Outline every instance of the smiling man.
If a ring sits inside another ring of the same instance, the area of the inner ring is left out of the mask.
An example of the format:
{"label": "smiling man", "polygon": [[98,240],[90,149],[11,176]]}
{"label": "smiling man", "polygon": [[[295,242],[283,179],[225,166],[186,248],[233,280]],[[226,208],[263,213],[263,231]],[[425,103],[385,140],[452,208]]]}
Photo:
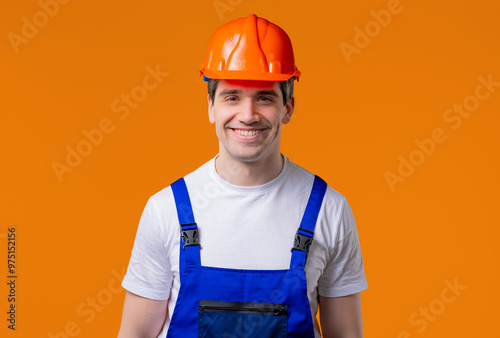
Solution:
{"label": "smiling man", "polygon": [[[216,83],[211,86],[217,86],[217,90],[213,98],[208,95],[209,121],[214,124],[219,141],[219,154],[215,161],[215,166],[226,167],[238,167],[242,171],[237,175],[226,178],[230,183],[242,186],[250,186],[263,184],[269,182],[281,172],[284,163],[280,154],[280,136],[282,124],[287,124],[290,120],[293,111],[294,101],[293,97],[284,104],[283,96],[278,82],[249,80],[210,80]],[[246,164],[242,167],[240,163]]]}
{"label": "smiling man", "polygon": [[330,187],[320,178],[293,163],[279,151],[282,126],[290,122],[294,110],[293,83],[301,75],[295,65],[291,41],[282,29],[266,20],[252,15],[222,25],[212,36],[201,72],[208,83],[208,116],[215,129],[219,142],[219,153],[204,165],[151,197],[146,206],[140,221],[127,273],[122,284],[127,291],[119,337],[270,337],[321,337],[316,315],[320,308],[321,328],[324,337],[362,337],[362,322],[360,292],[367,288],[356,225],[350,208],[344,197]]}

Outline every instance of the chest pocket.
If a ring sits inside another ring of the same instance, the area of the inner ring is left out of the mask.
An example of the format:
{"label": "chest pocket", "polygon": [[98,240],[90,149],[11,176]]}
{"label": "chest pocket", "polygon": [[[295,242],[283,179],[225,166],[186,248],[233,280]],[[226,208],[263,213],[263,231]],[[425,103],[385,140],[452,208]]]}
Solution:
{"label": "chest pocket", "polygon": [[209,337],[234,338],[258,337],[261,338],[277,338],[286,337],[287,333],[288,311],[288,305],[284,304],[249,302],[238,302],[216,301],[200,300],[198,310],[198,337],[208,338]]}

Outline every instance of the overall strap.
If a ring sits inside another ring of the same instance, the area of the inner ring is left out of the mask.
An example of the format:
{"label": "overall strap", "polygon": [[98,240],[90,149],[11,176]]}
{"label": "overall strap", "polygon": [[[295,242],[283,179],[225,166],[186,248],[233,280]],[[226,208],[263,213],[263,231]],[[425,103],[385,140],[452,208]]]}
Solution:
{"label": "overall strap", "polygon": [[201,266],[200,255],[200,248],[197,224],[195,222],[188,191],[183,177],[180,179],[171,184],[171,186],[174,196],[180,227],[180,257],[179,266],[181,275],[182,277],[184,269],[188,266]]}
{"label": "overall strap", "polygon": [[315,176],[313,185],[300,226],[295,236],[294,244],[292,248],[292,252],[290,268],[304,269],[306,262],[308,252],[313,240],[314,231],[327,186],[326,182],[318,176]]}

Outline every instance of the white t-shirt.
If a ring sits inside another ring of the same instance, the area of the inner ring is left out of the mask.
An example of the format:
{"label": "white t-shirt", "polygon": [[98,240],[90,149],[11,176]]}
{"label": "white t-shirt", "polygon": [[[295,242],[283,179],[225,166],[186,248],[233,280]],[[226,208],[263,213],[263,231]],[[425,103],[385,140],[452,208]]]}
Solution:
{"label": "white t-shirt", "polygon": [[[261,186],[244,187],[232,185],[223,180],[216,171],[214,158],[185,177],[195,217],[199,230],[201,263],[205,266],[240,269],[272,270],[289,268],[294,237],[299,226],[311,191],[314,178],[313,174],[293,163],[285,157],[283,171],[273,180]],[[141,217],[127,272],[122,284],[125,289],[140,296],[157,300],[168,300],[168,317],[160,336],[165,338],[174,309],[180,286],[179,271],[180,227],[172,191],[169,186],[150,198]],[[328,186],[320,211],[313,240],[305,267],[311,312],[314,318],[318,308],[318,294],[327,297],[339,297],[359,292],[367,288],[356,225],[350,208],[345,198]],[[320,337],[316,324],[316,336]]]}

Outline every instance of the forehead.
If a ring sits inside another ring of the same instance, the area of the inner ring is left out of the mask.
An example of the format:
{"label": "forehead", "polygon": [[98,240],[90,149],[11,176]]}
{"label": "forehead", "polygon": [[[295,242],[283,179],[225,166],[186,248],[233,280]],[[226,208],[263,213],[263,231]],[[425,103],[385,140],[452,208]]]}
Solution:
{"label": "forehead", "polygon": [[245,93],[249,93],[274,90],[278,95],[281,95],[280,87],[279,82],[267,81],[245,80],[220,80],[217,87],[216,95],[224,90],[237,90]]}

